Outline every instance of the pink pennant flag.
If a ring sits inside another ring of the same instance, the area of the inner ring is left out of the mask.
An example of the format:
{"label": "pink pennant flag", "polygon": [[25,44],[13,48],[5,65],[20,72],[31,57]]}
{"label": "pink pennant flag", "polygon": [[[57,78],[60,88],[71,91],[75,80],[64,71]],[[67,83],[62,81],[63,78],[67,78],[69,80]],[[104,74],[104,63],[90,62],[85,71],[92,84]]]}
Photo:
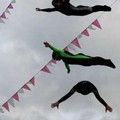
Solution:
{"label": "pink pennant flag", "polygon": [[92,24],[97,27],[101,29],[103,28],[101,26],[97,19],[92,23]]}
{"label": "pink pennant flag", "polygon": [[5,13],[3,13],[0,17],[0,18],[7,19]]}
{"label": "pink pennant flag", "polygon": [[18,93],[16,93],[11,97],[13,98],[17,101],[19,101],[19,98]]}
{"label": "pink pennant flag", "polygon": [[51,73],[48,67],[46,66],[42,68],[41,71],[49,73]]}
{"label": "pink pennant flag", "polygon": [[56,60],[52,59],[53,60],[49,61],[55,64],[57,63]]}
{"label": "pink pennant flag", "polygon": [[31,90],[27,84],[25,84],[22,88],[26,89],[27,90]]}
{"label": "pink pennant flag", "polygon": [[34,77],[29,81],[34,87],[35,85],[35,77]]}
{"label": "pink pennant flag", "polygon": [[5,103],[1,106],[4,107],[7,111],[11,111],[9,109],[8,102]]}
{"label": "pink pennant flag", "polygon": [[8,7],[9,9],[13,9],[13,7],[11,3],[10,3]]}
{"label": "pink pennant flag", "polygon": [[77,38],[75,38],[71,43],[80,48],[81,48]]}
{"label": "pink pennant flag", "polygon": [[88,36],[89,36],[88,30],[86,28],[82,33],[83,35]]}
{"label": "pink pennant flag", "polygon": [[62,50],[67,51],[69,52],[69,51],[68,47],[66,47]]}

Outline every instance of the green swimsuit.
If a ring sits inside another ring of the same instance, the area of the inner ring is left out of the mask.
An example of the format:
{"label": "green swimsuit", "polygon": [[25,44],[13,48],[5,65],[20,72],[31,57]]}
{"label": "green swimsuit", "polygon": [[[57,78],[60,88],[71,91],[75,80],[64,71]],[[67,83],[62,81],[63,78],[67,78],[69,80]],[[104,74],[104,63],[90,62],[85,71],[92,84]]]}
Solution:
{"label": "green swimsuit", "polygon": [[74,55],[70,53],[63,50],[60,50],[50,45],[50,47],[54,52],[58,54],[63,61],[68,71],[69,72],[70,72],[70,68],[69,64],[73,64],[85,66],[98,65],[104,65],[110,67],[115,68],[115,66],[111,61],[110,59],[105,59],[98,56],[99,57],[93,57],[86,55],[85,55],[81,53]]}

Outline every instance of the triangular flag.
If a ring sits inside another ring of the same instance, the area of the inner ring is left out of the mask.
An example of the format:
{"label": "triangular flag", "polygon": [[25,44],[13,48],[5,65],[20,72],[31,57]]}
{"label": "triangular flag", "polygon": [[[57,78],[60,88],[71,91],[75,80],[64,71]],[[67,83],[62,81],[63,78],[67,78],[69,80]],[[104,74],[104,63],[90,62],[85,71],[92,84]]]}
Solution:
{"label": "triangular flag", "polygon": [[75,38],[71,43],[80,48],[80,45],[77,38]]}
{"label": "triangular flag", "polygon": [[13,9],[13,7],[11,3],[10,3],[8,7],[9,9]]}
{"label": "triangular flag", "polygon": [[8,101],[8,102],[11,106],[15,107],[13,99],[14,98],[10,98]]}
{"label": "triangular flag", "polygon": [[31,83],[34,87],[35,85],[35,77],[34,77],[30,79],[29,83]]}
{"label": "triangular flag", "polygon": [[83,35],[88,36],[89,36],[88,30],[86,28],[82,33]]}
{"label": "triangular flag", "polygon": [[79,34],[77,37],[77,39],[80,39],[82,36],[82,34]]}
{"label": "triangular flag", "polygon": [[70,49],[76,52],[75,48],[73,44],[69,44],[68,47]]}
{"label": "triangular flag", "polygon": [[51,60],[47,65],[49,66],[53,66]]}
{"label": "triangular flag", "polygon": [[92,25],[90,25],[89,24],[88,29],[95,30],[95,27],[94,29]]}
{"label": "triangular flag", "polygon": [[8,8],[5,10],[5,13],[11,14]]}
{"label": "triangular flag", "polygon": [[0,107],[0,112],[3,113],[4,113],[3,109],[1,108]]}
{"label": "triangular flag", "polygon": [[97,27],[101,29],[102,29],[102,28],[97,19],[92,23],[92,24]]}
{"label": "triangular flag", "polygon": [[6,19],[7,19],[5,14],[4,12],[1,16],[1,18]]}
{"label": "triangular flag", "polygon": [[22,87],[19,91],[18,89],[18,93],[24,93],[24,91]]}
{"label": "triangular flag", "polygon": [[49,73],[51,73],[48,67],[46,66],[44,66],[41,70],[41,71]]}
{"label": "triangular flag", "polygon": [[27,84],[25,84],[22,88],[26,89],[27,90],[31,90]]}
{"label": "triangular flag", "polygon": [[8,111],[9,111],[9,107],[7,102],[3,104],[2,107],[3,107]]}
{"label": "triangular flag", "polygon": [[11,97],[13,98],[17,101],[19,101],[19,98],[18,93],[16,93]]}
{"label": "triangular flag", "polygon": [[56,60],[52,59],[51,62],[55,64],[57,63]]}
{"label": "triangular flag", "polygon": [[0,19],[0,23],[5,23],[1,18]]}
{"label": "triangular flag", "polygon": [[68,47],[66,47],[62,50],[67,51],[69,52],[69,51]]}
{"label": "triangular flag", "polygon": [[10,3],[16,3],[16,0],[14,0]]}

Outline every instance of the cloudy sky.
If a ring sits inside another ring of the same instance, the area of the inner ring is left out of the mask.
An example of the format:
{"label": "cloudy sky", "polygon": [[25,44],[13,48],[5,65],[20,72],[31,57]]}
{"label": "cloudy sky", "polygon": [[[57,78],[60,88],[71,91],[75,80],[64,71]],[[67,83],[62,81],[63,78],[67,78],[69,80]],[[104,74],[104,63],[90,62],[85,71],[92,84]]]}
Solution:
{"label": "cloudy sky", "polygon": [[[107,59],[111,59],[116,66],[116,69],[112,69],[108,67],[102,66],[93,66],[89,67],[77,66],[71,66],[71,73],[67,74],[66,70],[62,62],[58,62],[57,64],[50,68],[51,74],[40,72],[35,76],[36,82],[35,88],[31,86],[32,91],[25,91],[25,93],[20,96],[20,102],[15,102],[15,108],[9,107],[11,112],[7,112],[6,109],[4,114],[0,113],[0,120],[62,120],[104,120],[120,120],[120,103],[119,105],[120,95],[119,93],[120,89],[120,57],[119,53],[120,49],[119,45],[120,41],[120,1],[118,0],[112,7],[112,11],[102,14],[102,12],[95,13],[84,17],[66,16],[58,12],[52,13],[35,12],[36,7],[44,8],[48,7],[52,7],[51,0],[16,0],[16,4],[13,4],[14,8],[15,9],[11,10],[11,15],[7,14],[8,19],[4,20],[5,24],[0,24],[0,92],[0,106],[5,102],[14,94],[32,77],[45,65],[51,60],[51,51],[43,46],[43,42],[46,41],[57,47],[62,49],[68,45],[71,41],[87,27],[88,27],[97,17],[102,27],[102,30],[98,29],[94,31],[89,31],[90,35],[89,37],[82,37],[79,41],[81,49],[76,48],[77,52],[81,52],[93,56],[99,56],[103,57]],[[53,109],[50,107],[51,103],[56,101],[64,95],[78,82],[83,80],[87,80],[92,82],[99,89],[100,94],[103,98],[113,109],[113,113],[105,112],[104,106],[97,101],[93,94],[85,96],[75,93],[71,98],[64,102],[60,104],[60,109]],[[81,4],[93,6],[98,4],[103,5],[111,5],[115,0],[71,0],[71,3],[77,6]],[[12,0],[0,0],[0,15],[2,14],[11,1]]]}

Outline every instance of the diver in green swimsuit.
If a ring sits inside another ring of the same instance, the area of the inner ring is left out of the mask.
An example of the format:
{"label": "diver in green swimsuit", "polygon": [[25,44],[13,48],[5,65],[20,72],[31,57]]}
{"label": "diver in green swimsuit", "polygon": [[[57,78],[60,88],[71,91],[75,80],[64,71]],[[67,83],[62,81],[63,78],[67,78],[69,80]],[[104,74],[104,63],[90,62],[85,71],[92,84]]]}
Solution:
{"label": "diver in green swimsuit", "polygon": [[53,57],[53,59],[58,61],[63,60],[64,63],[67,69],[67,72],[70,73],[70,68],[69,64],[73,65],[71,64],[73,64],[85,66],[98,65],[102,65],[107,66],[113,68],[115,68],[115,66],[110,59],[105,59],[101,57],[97,56],[99,57],[93,57],[86,55],[85,55],[81,53],[73,55],[74,54],[67,52],[69,51],[60,50],[54,47],[47,42],[44,42],[45,47],[49,47],[52,51],[53,49],[52,59]]}

